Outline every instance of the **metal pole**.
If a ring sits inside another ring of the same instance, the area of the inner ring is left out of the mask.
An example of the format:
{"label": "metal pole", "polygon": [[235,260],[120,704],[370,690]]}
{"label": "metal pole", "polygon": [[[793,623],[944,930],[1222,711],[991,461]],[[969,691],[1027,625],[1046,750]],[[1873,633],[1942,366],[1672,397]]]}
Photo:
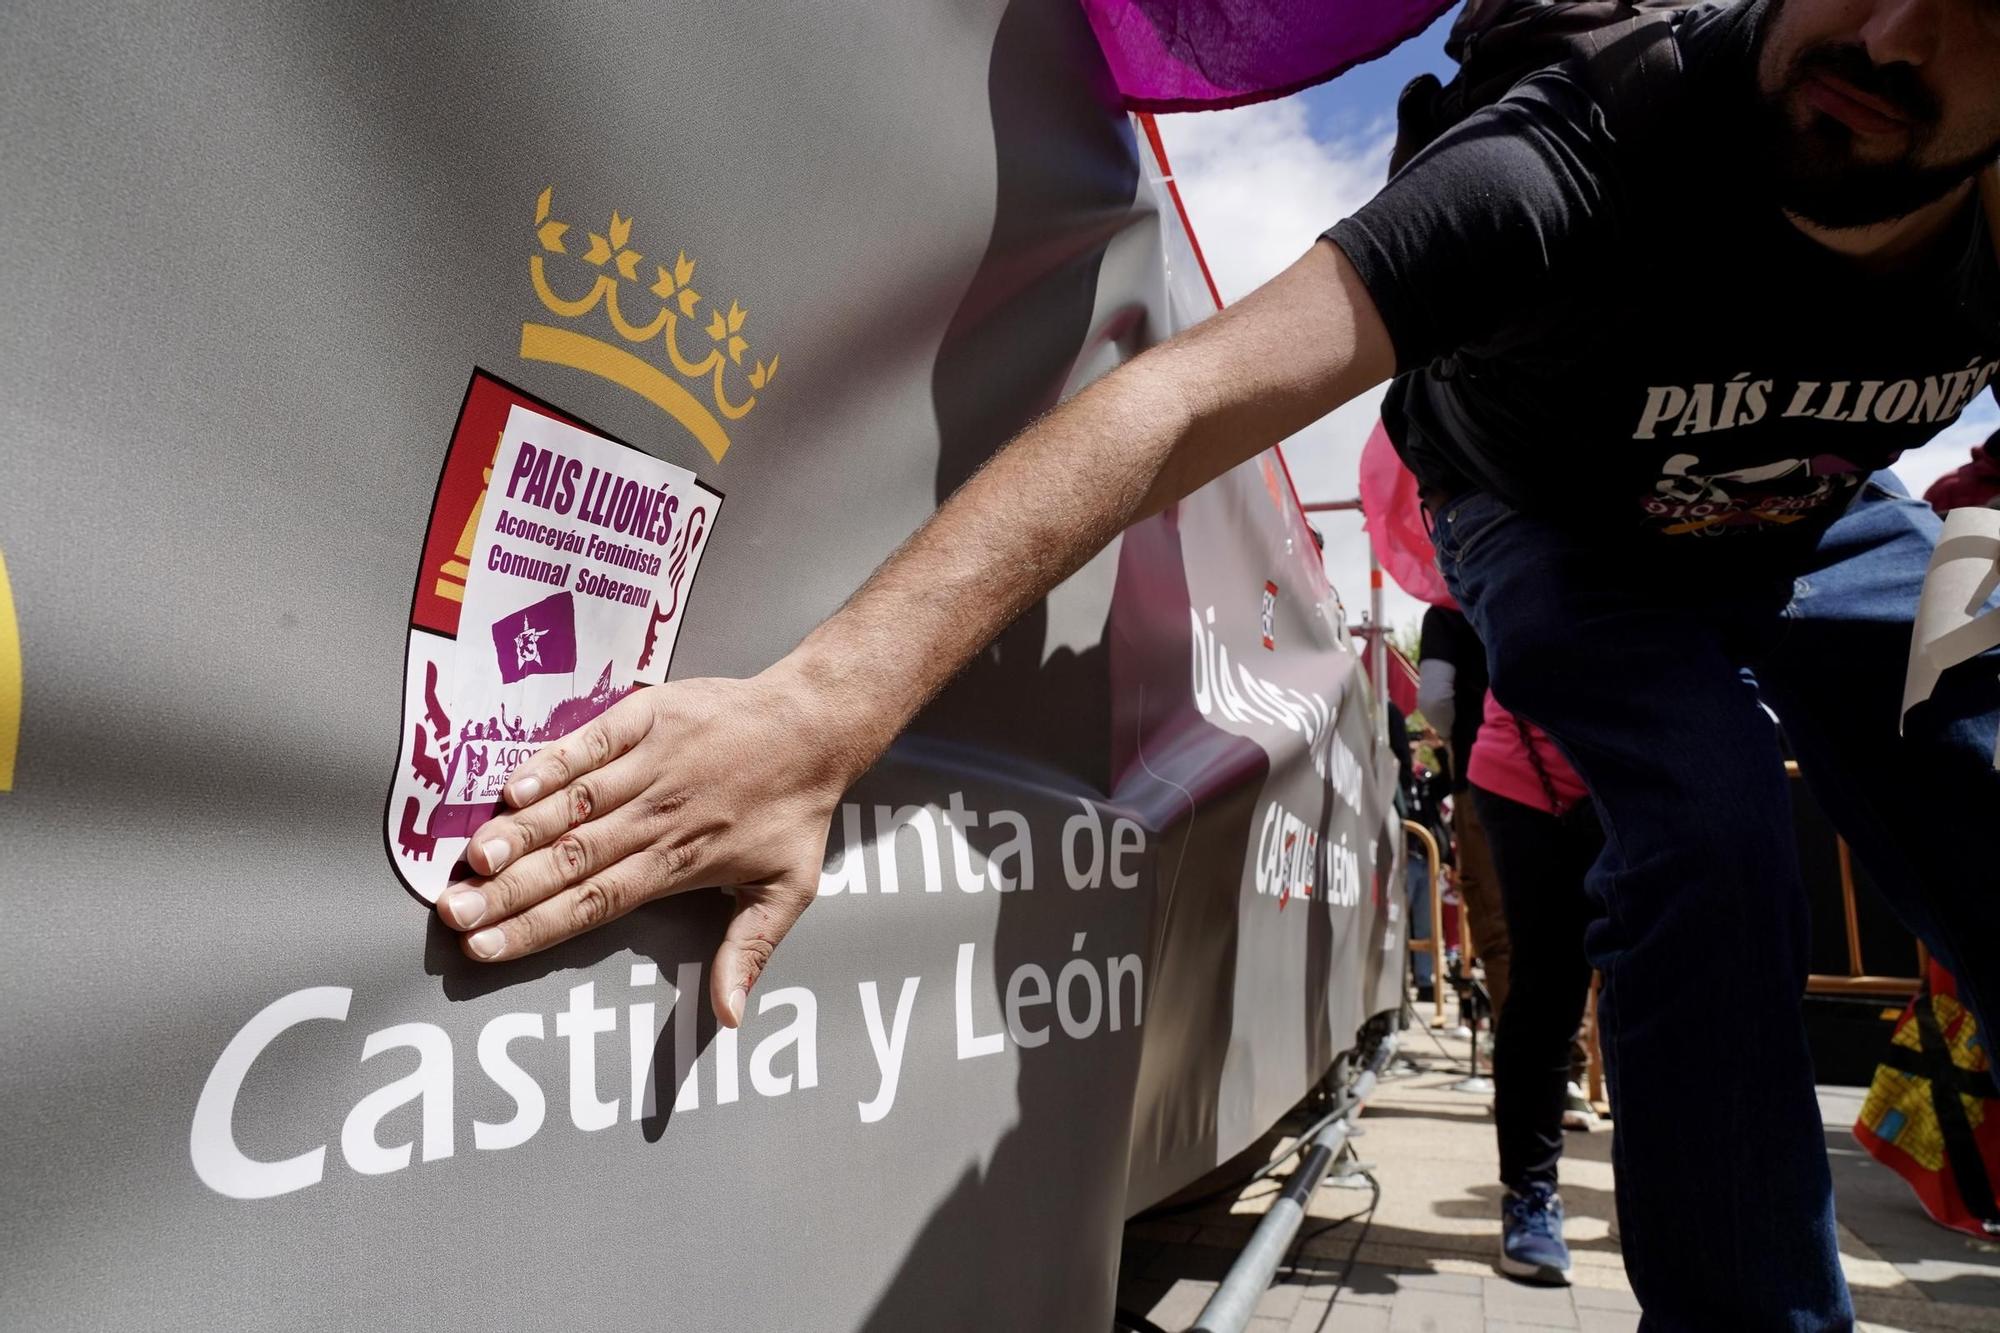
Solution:
{"label": "metal pole", "polygon": [[1397,1037],[1391,1032],[1356,1083],[1346,1113],[1332,1120],[1320,1131],[1300,1166],[1295,1170],[1192,1327],[1189,1333],[1244,1333],[1262,1296],[1268,1288],[1306,1215],[1307,1204],[1349,1136],[1354,1118],[1396,1049]]}
{"label": "metal pole", "polygon": [[[1384,614],[1383,572],[1370,541],[1370,615],[1374,630],[1370,649],[1372,673],[1377,692],[1376,737],[1378,744],[1386,744],[1388,738],[1387,713],[1389,702],[1389,686],[1387,674],[1387,635]],[[1400,767],[1405,757],[1399,755],[1395,757]]]}
{"label": "metal pole", "polygon": [[1845,837],[1837,837],[1836,842],[1841,884],[1850,975],[1859,976],[1865,974],[1859,933],[1857,903],[1852,859],[1849,845]]}
{"label": "metal pole", "polygon": [[1284,1188],[1196,1322],[1191,1333],[1242,1333],[1248,1326],[1257,1305],[1272,1280],[1305,1215],[1307,1203],[1334,1158],[1347,1141],[1351,1126],[1345,1117],[1328,1125],[1319,1135],[1301,1166],[1287,1179]]}

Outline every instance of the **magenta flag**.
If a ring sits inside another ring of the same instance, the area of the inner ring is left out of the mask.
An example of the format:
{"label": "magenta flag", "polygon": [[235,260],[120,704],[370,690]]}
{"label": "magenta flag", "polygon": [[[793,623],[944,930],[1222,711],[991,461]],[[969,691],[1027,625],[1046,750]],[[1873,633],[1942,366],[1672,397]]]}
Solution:
{"label": "magenta flag", "polygon": [[1283,96],[1334,77],[1357,64],[1379,57],[1425,28],[1457,0],[1082,0],[1127,106],[1143,111],[1180,111],[1227,108]]}
{"label": "magenta flag", "polygon": [[502,684],[510,684],[535,674],[572,674],[578,661],[573,595],[566,591],[551,595],[492,624],[491,628]]}

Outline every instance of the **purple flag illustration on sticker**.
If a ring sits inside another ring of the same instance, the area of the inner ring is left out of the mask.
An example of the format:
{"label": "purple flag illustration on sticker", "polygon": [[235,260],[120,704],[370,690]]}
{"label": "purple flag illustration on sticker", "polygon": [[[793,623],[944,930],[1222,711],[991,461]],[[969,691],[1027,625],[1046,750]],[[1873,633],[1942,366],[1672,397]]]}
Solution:
{"label": "purple flag illustration on sticker", "polygon": [[576,668],[577,650],[573,596],[564,590],[493,622],[492,632],[502,684],[511,684],[533,674],[571,674]]}

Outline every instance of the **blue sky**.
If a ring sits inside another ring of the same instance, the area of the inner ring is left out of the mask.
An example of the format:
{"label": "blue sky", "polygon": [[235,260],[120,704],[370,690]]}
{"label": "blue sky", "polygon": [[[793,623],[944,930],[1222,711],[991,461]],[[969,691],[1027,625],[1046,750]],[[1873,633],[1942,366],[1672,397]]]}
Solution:
{"label": "blue sky", "polygon": [[1444,39],[1458,10],[1453,8],[1420,35],[1403,43],[1388,55],[1355,68],[1335,80],[1297,95],[1307,112],[1307,123],[1314,136],[1325,140],[1363,133],[1369,124],[1392,117],[1397,96],[1410,79],[1423,72],[1432,72],[1447,80],[1456,66],[1443,52]]}

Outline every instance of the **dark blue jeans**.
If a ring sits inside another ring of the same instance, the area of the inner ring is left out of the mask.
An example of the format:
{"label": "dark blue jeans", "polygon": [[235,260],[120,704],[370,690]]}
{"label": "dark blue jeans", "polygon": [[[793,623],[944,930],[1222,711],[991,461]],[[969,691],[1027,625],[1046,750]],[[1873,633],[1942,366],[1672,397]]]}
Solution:
{"label": "dark blue jeans", "polygon": [[1992,654],[1951,671],[1898,735],[1898,717],[1915,603],[1940,526],[1930,510],[1881,473],[1808,555],[1780,568],[1722,544],[1623,546],[1572,533],[1476,492],[1444,507],[1434,531],[1442,572],[1485,641],[1497,699],[1550,732],[1591,787],[1607,842],[1586,883],[1603,914],[1586,933],[1586,953],[1605,978],[1600,1011],[1617,1129],[1613,1148],[1622,1249],[1647,1330],[1849,1329],[1853,1312],[1838,1263],[1831,1185],[1799,1004],[1808,967],[1808,923],[1777,733],[1759,700],[1780,716],[1807,782],[1908,925],[1955,974],[1983,1025],[2000,1016],[2000,776],[1992,768],[2000,710],[2000,657]]}

